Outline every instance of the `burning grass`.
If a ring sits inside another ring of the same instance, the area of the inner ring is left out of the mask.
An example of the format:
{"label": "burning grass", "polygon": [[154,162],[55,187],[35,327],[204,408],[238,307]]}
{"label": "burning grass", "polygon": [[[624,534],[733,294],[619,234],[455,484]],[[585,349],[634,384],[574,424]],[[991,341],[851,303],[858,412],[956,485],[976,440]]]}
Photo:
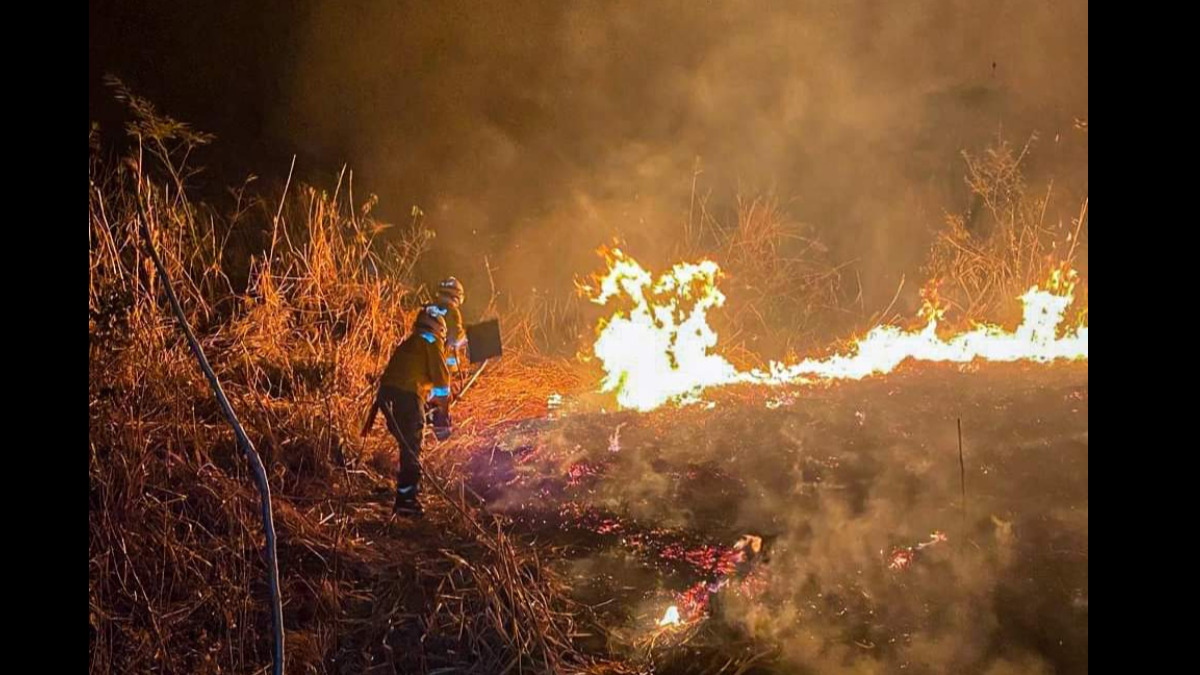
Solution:
{"label": "burning grass", "polygon": [[[582,289],[594,303],[612,308],[610,317],[602,321],[592,351],[605,368],[602,390],[615,393],[621,406],[647,411],[670,402],[683,403],[696,402],[710,388],[744,382],[775,386],[867,377],[889,373],[906,361],[949,362],[1088,359],[1089,348],[1088,308],[1075,306],[1076,273],[1067,264],[1052,269],[1049,278],[1026,290],[1019,299],[1024,308],[1021,322],[1014,329],[980,322],[966,330],[940,330],[945,309],[928,298],[921,313],[924,324],[911,330],[892,325],[876,326],[841,351],[825,357],[811,357],[790,362],[771,362],[766,369],[739,370],[720,353],[718,333],[710,326],[707,316],[727,302],[719,287],[720,266],[712,260],[678,264],[656,276],[620,250],[604,251],[608,270]],[[1078,318],[1074,323],[1066,317],[1071,308]]]}
{"label": "burning grass", "polygon": [[[431,509],[423,524],[397,523],[388,519],[395,448],[388,435],[357,436],[378,372],[424,294],[412,273],[430,238],[417,211],[403,227],[381,223],[372,215],[373,198],[356,198],[349,172],[327,190],[291,183],[267,200],[246,186],[231,193],[227,210],[192,200],[187,158],[209,140],[119,88],[131,109],[134,152],[109,162],[94,150],[89,160],[89,555],[90,665],[91,672],[259,672],[269,660],[270,640],[257,496],[229,429],[162,301],[164,282],[147,262],[139,227],[149,230],[191,324],[270,471],[279,533],[290,671],[296,672],[616,672],[660,666],[686,673],[780,663],[829,663],[890,632],[836,618],[815,639],[754,604],[763,592],[785,616],[824,616],[819,586],[759,581],[736,570],[737,539],[764,520],[782,519],[793,554],[781,563],[844,592],[862,590],[831,563],[839,552],[852,555],[884,597],[903,605],[905,590],[888,573],[906,573],[937,592],[936,579],[919,569],[924,555],[939,563],[950,545],[929,548],[928,531],[943,526],[945,503],[922,502],[920,527],[872,502],[869,518],[843,517],[842,509],[860,508],[856,470],[896,474],[903,490],[911,490],[912,473],[928,472],[922,452],[900,442],[893,468],[855,448],[826,452],[804,412],[773,428],[737,406],[766,415],[821,391],[728,389],[711,395],[720,415],[667,407],[643,417],[620,413],[556,417],[570,404],[595,410],[582,394],[599,378],[598,366],[546,355],[545,344],[569,345],[581,326],[580,301],[545,298],[505,310],[505,355],[455,408],[456,436],[426,453]],[[731,272],[735,323],[808,341],[810,318],[843,303],[840,269],[771,202],[746,201],[734,227],[722,228],[700,206],[700,227],[689,219],[686,245],[718,256]],[[1002,234],[975,258],[936,253],[933,265],[959,284],[969,313],[1040,269],[1043,250],[1027,236]],[[1084,489],[1083,655],[1086,663],[1086,461]],[[639,560],[637,577],[605,577],[605,569]],[[906,422],[857,442],[910,433]],[[783,301],[799,323],[773,324]],[[820,566],[805,567],[812,545],[823,546]],[[613,544],[621,557],[579,556]],[[841,426],[845,402],[821,413]],[[850,544],[839,540],[844,523],[863,536]],[[609,600],[587,597],[591,582],[600,583]],[[992,190],[993,215],[1004,213],[1001,193]],[[874,381],[872,396],[882,401],[886,385]],[[702,620],[729,611],[736,622]],[[746,497],[767,494],[778,509]],[[538,509],[515,508],[531,497]],[[675,604],[679,622],[663,617]]]}
{"label": "burning grass", "polygon": [[929,278],[939,282],[940,296],[963,317],[993,316],[1006,310],[1005,303],[1049,276],[1057,265],[1064,263],[1086,268],[1088,201],[1084,199],[1076,216],[1068,222],[1048,222],[1054,192],[1052,183],[1040,188],[1030,186],[1024,176],[1022,166],[1032,152],[1036,137],[1032,137],[1018,150],[1001,137],[981,154],[964,153],[967,186],[972,198],[971,206],[963,213],[947,215],[944,225],[937,234],[926,267]]}

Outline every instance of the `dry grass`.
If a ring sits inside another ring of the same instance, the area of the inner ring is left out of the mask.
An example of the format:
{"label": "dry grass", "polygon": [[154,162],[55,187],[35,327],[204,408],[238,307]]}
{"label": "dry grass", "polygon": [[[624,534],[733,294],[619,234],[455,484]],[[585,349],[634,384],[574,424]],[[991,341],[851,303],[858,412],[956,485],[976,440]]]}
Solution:
{"label": "dry grass", "polygon": [[[453,447],[432,453],[427,462],[438,490],[427,524],[401,525],[388,521],[390,501],[373,496],[373,488],[389,485],[394,449],[385,432],[362,440],[356,436],[383,360],[405,331],[421,294],[410,274],[428,239],[418,220],[397,233],[371,216],[372,198],[356,203],[349,173],[329,191],[290,183],[279,197],[263,201],[244,189],[234,192],[227,215],[190,199],[187,158],[211,139],[157,113],[150,105],[119,88],[132,113],[133,153],[108,162],[93,150],[89,163],[89,582],[90,672],[259,672],[270,662],[269,626],[256,495],[230,432],[162,301],[162,284],[140,248],[139,225],[147,224],[188,315],[227,393],[267,464],[274,493],[291,672],[425,672],[447,667],[478,672],[557,672],[590,666],[571,643],[577,629],[571,607],[533,548],[515,544],[498,524],[480,516],[456,478]],[[538,379],[505,364],[460,413],[466,443],[474,429],[536,412],[547,394],[528,384]],[[528,385],[507,394],[505,377],[519,377]],[[543,364],[523,366],[537,373],[552,372]]]}
{"label": "dry grass", "polygon": [[853,298],[847,298],[843,274],[851,262],[837,263],[812,229],[792,220],[779,202],[772,197],[738,198],[736,214],[726,222],[708,210],[706,196],[698,196],[682,241],[679,257],[690,259],[707,257],[720,262],[725,277],[720,285],[728,300],[722,313],[713,320],[722,338],[723,348],[778,356],[806,349],[853,325],[855,316],[845,309],[853,305]]}
{"label": "dry grass", "polygon": [[1034,190],[1027,183],[1022,168],[1031,153],[1035,137],[1018,149],[999,137],[982,155],[964,153],[967,185],[973,197],[972,206],[965,213],[948,215],[943,228],[937,234],[926,268],[927,277],[939,283],[938,296],[954,307],[961,316],[970,318],[994,316],[997,312],[1012,308],[1012,301],[1032,286],[1046,280],[1051,271],[1064,263],[1077,264],[1081,256],[1086,256],[1088,204],[1085,197],[1075,217],[1066,222],[1049,222],[1047,214],[1053,212],[1053,183]]}

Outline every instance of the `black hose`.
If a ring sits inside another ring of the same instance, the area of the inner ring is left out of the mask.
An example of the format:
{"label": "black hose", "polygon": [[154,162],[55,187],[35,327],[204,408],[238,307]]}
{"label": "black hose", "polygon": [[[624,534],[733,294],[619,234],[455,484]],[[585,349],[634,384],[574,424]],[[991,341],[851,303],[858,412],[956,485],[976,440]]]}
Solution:
{"label": "black hose", "polygon": [[238,419],[219,381],[187,320],[178,298],[173,289],[169,275],[153,244],[144,216],[139,226],[146,243],[147,251],[161,277],[174,314],[227,420],[233,429],[239,448],[252,468],[261,503],[261,517],[265,533],[267,569],[271,599],[272,625],[274,642],[273,655],[273,674],[282,675],[284,671],[284,636],[281,592],[278,567],[276,536],[274,525],[270,489],[264,464]]}

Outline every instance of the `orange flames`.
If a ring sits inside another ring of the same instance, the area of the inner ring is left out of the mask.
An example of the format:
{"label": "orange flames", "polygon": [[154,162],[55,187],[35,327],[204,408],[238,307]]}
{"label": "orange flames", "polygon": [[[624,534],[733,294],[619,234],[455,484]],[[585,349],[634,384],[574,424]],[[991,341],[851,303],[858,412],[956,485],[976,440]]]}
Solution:
{"label": "orange flames", "polygon": [[1079,325],[1067,325],[1066,312],[1073,303],[1077,276],[1066,266],[1056,269],[1044,283],[1033,287],[1020,297],[1024,310],[1022,323],[1012,330],[981,322],[969,330],[944,337],[938,334],[941,311],[928,301],[921,315],[925,325],[908,330],[892,325],[880,325],[852,343],[847,352],[790,363],[771,362],[767,368],[741,371],[714,351],[719,338],[707,322],[708,310],[724,305],[725,297],[716,286],[721,268],[714,262],[680,263],[656,278],[618,249],[607,254],[608,272],[583,289],[597,305],[619,304],[613,314],[600,322],[593,350],[606,372],[600,390],[615,393],[621,407],[647,411],[669,402],[687,403],[696,401],[707,387],[739,383],[778,385],[861,378],[890,372],[907,360],[940,362],[1088,360],[1087,308],[1083,308]]}

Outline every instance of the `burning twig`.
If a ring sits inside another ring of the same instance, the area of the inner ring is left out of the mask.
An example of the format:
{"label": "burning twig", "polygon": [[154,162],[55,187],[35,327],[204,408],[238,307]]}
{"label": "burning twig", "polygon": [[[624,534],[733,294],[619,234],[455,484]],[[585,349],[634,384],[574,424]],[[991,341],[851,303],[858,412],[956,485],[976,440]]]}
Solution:
{"label": "burning twig", "polygon": [[911,546],[894,548],[888,558],[888,568],[897,571],[907,570],[916,559],[917,553],[927,548],[947,541],[948,537],[940,531],[934,531],[928,540]]}

